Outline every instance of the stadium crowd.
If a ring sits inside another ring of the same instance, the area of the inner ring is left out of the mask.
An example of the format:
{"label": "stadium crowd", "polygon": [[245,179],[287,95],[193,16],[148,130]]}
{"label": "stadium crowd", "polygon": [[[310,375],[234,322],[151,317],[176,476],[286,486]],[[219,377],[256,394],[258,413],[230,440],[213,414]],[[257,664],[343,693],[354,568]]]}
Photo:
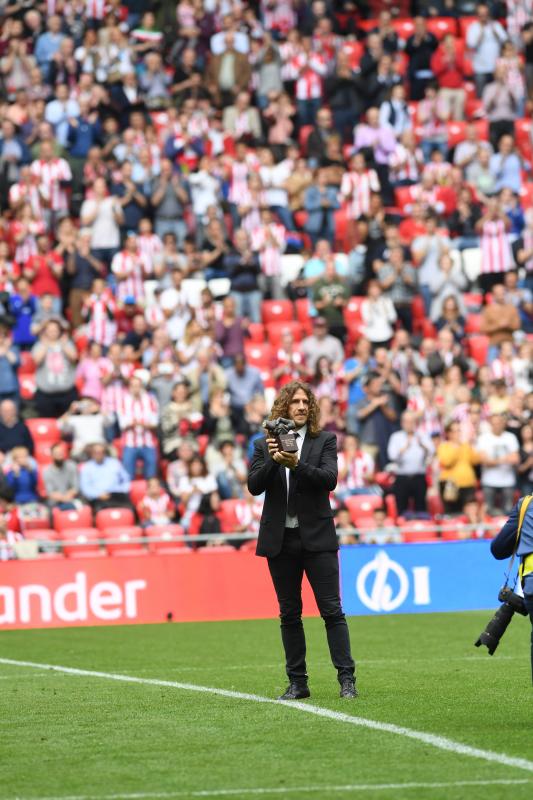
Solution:
{"label": "stadium crowd", "polygon": [[193,533],[257,532],[262,502],[246,491],[246,464],[276,391],[294,378],[310,382],[320,401],[323,426],[338,435],[340,478],[333,501],[345,542],[356,542],[360,531],[389,528],[408,540],[413,523],[452,519],[450,536],[484,536],[490,519],[507,514],[517,494],[533,491],[533,141],[533,0],[479,3],[462,0],[381,0],[186,0],[158,5],[141,0],[49,0],[45,3],[5,0],[0,3],[1,134],[0,139],[0,558],[12,558],[14,541],[61,533],[65,515],[77,511],[77,526],[106,532],[114,513],[120,524]]}

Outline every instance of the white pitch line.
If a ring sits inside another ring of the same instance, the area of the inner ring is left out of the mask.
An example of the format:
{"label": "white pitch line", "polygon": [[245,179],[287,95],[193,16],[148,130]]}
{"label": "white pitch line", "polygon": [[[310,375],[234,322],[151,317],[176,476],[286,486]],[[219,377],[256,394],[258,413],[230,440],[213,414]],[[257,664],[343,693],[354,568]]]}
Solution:
{"label": "white pitch line", "polygon": [[402,736],[442,750],[532,772],[533,762],[528,760],[470,746],[445,737],[393,724],[351,715],[299,701],[283,701],[258,695],[182,682],[147,678],[47,664],[0,658],[0,664],[39,669],[47,669],[60,673],[86,677],[92,677],[134,684],[147,685],[179,689],[185,691],[205,693],[233,699],[252,701],[258,703],[275,705],[288,710],[296,710],[316,716],[365,728]]}
{"label": "white pitch line", "polygon": [[388,791],[410,789],[432,789],[474,787],[507,786],[529,785],[532,781],[526,779],[496,779],[492,780],[471,780],[448,782],[416,782],[371,784],[326,785],[283,787],[230,788],[226,789],[202,790],[167,792],[124,793],[105,795],[80,795],[51,797],[5,798],[1,800],[147,800],[151,797],[155,800],[165,800],[169,798],[192,797],[222,797],[240,795],[256,796],[261,795],[284,795],[292,793],[311,793],[328,792],[338,793],[351,792]]}

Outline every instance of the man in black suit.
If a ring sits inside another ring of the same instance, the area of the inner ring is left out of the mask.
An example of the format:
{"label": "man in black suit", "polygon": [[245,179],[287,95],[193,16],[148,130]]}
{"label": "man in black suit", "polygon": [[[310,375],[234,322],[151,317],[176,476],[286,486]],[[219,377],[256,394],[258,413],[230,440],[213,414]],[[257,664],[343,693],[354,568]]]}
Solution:
{"label": "man in black suit", "polygon": [[286,669],[290,684],[280,699],[295,700],[310,696],[307,680],[305,636],[301,618],[302,610],[301,585],[304,571],[313,590],[320,613],[325,623],[331,658],[338,673],[341,697],[352,698],[357,696],[354,676],[355,666],[351,656],[348,627],[341,606],[339,590],[338,544],[329,497],[337,482],[337,451],[335,434],[320,431],[318,403],[309,386],[299,381],[294,381],[283,387],[272,408],[270,419],[291,418],[296,426],[298,453],[280,452],[276,439],[269,437],[257,440],[249,470],[248,487],[253,496],[265,492],[265,501],[260,525],[257,555],[266,557],[280,607],[281,631],[286,660]]}

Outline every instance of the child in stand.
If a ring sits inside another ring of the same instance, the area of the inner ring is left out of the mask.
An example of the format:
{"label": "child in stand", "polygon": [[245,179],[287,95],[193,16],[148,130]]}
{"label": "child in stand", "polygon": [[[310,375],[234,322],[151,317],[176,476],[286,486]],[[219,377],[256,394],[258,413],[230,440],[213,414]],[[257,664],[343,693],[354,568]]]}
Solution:
{"label": "child in stand", "polygon": [[166,525],[172,523],[174,519],[175,509],[174,503],[170,496],[163,488],[159,479],[155,477],[148,480],[146,494],[142,500],[137,505],[137,512],[142,527],[149,527],[153,525]]}
{"label": "child in stand", "polygon": [[16,558],[13,548],[13,544],[23,540],[20,519],[16,507],[13,502],[14,493],[9,487],[3,486],[0,493],[0,562]]}

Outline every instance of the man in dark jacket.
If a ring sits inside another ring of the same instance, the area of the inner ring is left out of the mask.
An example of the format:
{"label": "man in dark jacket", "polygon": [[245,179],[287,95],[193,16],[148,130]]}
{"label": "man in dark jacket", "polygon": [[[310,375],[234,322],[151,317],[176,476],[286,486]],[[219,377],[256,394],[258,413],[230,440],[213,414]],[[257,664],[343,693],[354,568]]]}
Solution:
{"label": "man in dark jacket", "polygon": [[[517,556],[520,560],[520,571],[525,604],[533,627],[533,498],[530,494],[519,499],[512,511],[509,518],[491,544],[491,552],[496,559],[503,559],[510,558],[517,544],[516,551]],[[533,629],[532,627],[531,642],[531,654],[532,676],[533,678]],[[520,524],[520,534],[517,542],[517,535]]]}
{"label": "man in dark jacket", "polygon": [[28,448],[29,452],[33,455],[34,449],[34,443],[30,431],[24,422],[19,420],[16,403],[9,399],[5,399],[0,404],[0,452],[6,454],[15,447],[22,446]]}
{"label": "man in dark jacket", "polygon": [[318,403],[309,386],[299,381],[294,381],[284,386],[274,403],[270,416],[272,420],[282,417],[294,420],[298,453],[282,452],[275,438],[257,439],[249,470],[248,487],[252,495],[266,494],[258,537],[257,555],[266,557],[280,607],[281,631],[286,660],[286,669],[290,684],[280,699],[287,700],[303,699],[310,696],[307,680],[305,636],[301,618],[302,610],[301,584],[304,571],[313,590],[320,613],[325,623],[332,662],[337,670],[341,697],[352,698],[357,696],[354,675],[355,667],[351,654],[348,627],[342,610],[339,593],[338,544],[329,497],[337,482],[337,452],[335,435],[320,430]]}

